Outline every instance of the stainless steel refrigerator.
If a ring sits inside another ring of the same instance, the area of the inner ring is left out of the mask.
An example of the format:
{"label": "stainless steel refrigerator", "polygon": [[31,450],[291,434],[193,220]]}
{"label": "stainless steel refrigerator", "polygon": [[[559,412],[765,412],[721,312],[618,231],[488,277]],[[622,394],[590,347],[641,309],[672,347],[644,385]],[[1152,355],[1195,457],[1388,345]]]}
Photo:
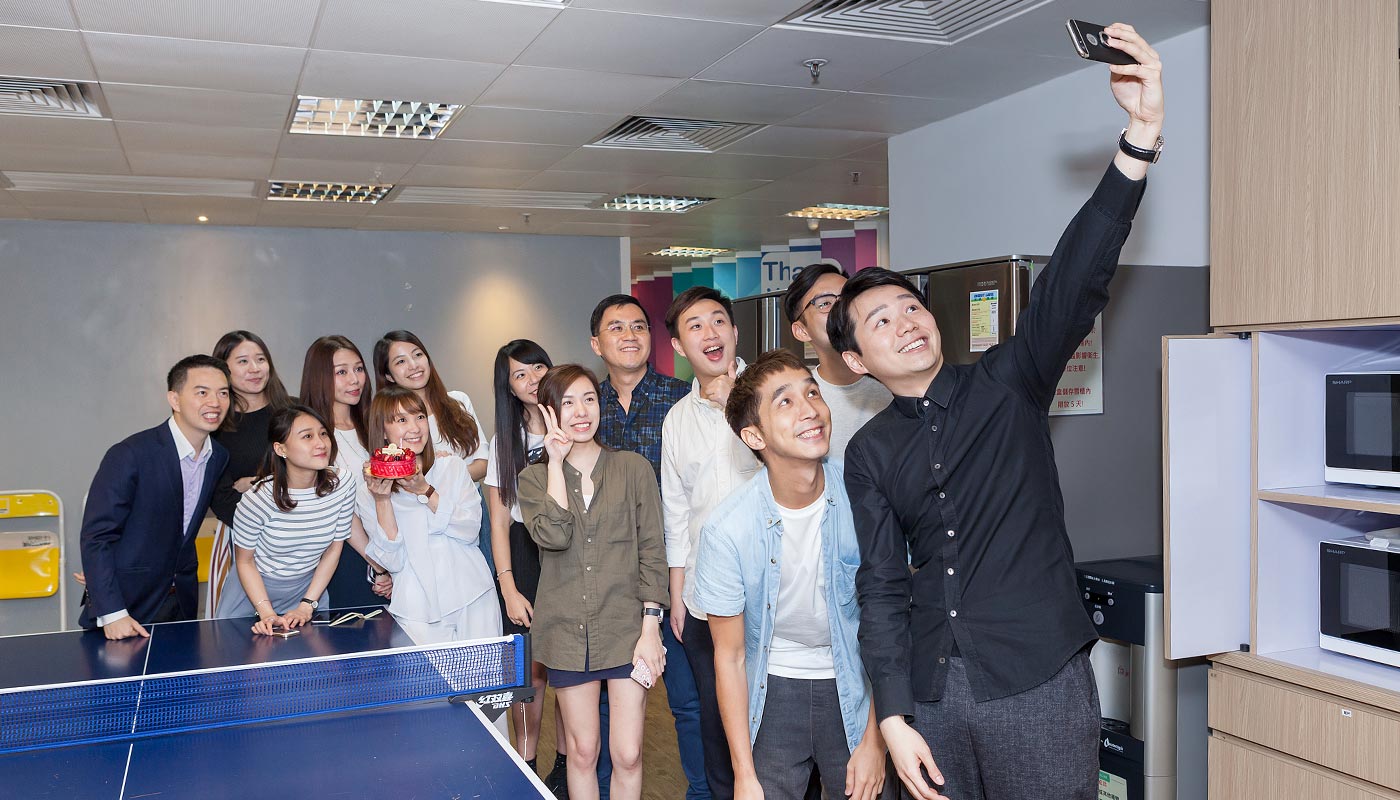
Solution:
{"label": "stainless steel refrigerator", "polygon": [[739,337],[737,353],[747,363],[753,363],[759,354],[775,348],[786,348],[800,357],[810,367],[816,366],[817,360],[814,350],[794,337],[782,309],[782,299],[785,293],[780,291],[737,299],[733,302],[734,322],[738,329]]}
{"label": "stainless steel refrigerator", "polygon": [[936,319],[942,339],[942,349],[945,360],[957,364],[972,364],[988,349],[1006,341],[1015,332],[1016,318],[1029,301],[1033,270],[1036,263],[1044,264],[1048,259],[1042,256],[1009,255],[1002,257],[955,263],[904,271],[922,291],[926,304]]}

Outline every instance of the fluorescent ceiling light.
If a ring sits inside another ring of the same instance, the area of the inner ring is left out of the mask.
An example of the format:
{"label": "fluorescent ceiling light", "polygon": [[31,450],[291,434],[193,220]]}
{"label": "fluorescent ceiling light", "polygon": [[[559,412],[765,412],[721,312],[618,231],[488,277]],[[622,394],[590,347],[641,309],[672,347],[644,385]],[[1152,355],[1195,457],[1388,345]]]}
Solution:
{"label": "fluorescent ceiling light", "polygon": [[326,98],[299,95],[289,129],[291,133],[413,139],[435,139],[455,117],[461,106],[456,104],[395,100],[367,100],[340,98]]}
{"label": "fluorescent ceiling light", "polygon": [[871,218],[887,212],[889,207],[830,203],[824,203],[811,206],[787,213],[786,216],[791,217],[814,219],[856,221]]}
{"label": "fluorescent ceiling light", "polygon": [[677,257],[707,257],[729,252],[729,249],[719,248],[672,246],[646,254],[652,256]]}
{"label": "fluorescent ceiling light", "polygon": [[11,77],[0,77],[0,113],[36,116],[92,118],[109,118],[100,88],[98,84]]}
{"label": "fluorescent ceiling light", "polygon": [[376,204],[392,189],[394,185],[361,184],[289,181],[270,181],[267,198],[273,200],[320,202],[363,203]]}
{"label": "fluorescent ceiling light", "polygon": [[615,197],[602,205],[603,209],[655,213],[685,213],[711,201],[715,198],[688,197],[657,195],[625,194]]}

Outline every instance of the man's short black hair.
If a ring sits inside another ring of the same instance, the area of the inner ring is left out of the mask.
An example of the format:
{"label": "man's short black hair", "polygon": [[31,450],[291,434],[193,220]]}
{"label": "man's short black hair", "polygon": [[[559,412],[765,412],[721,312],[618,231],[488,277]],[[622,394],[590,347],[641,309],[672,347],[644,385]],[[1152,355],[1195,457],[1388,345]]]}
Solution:
{"label": "man's short black hair", "polygon": [[881,286],[897,286],[908,291],[923,304],[923,298],[916,286],[905,275],[880,267],[870,267],[859,272],[846,283],[838,300],[829,312],[827,323],[828,336],[833,349],[838,353],[850,351],[860,355],[861,351],[855,337],[856,323],[849,311],[855,299],[864,293]]}
{"label": "man's short black hair", "polygon": [[614,294],[605,298],[596,305],[591,315],[590,322],[591,336],[598,336],[604,313],[611,308],[624,305],[636,305],[640,310],[649,327],[650,323],[649,314],[639,299],[631,295],[621,294]]}
{"label": "man's short black hair", "polygon": [[733,319],[732,302],[715,288],[703,286],[693,286],[675,297],[668,309],[665,318],[665,324],[671,338],[678,338],[678,323],[682,314],[696,303],[706,300],[711,300],[719,303],[732,325]]}
{"label": "man's short black hair", "polygon": [[186,382],[190,370],[197,368],[210,368],[219,370],[227,380],[231,380],[229,368],[224,360],[206,354],[197,354],[184,357],[170,369],[167,375],[167,385],[168,391],[178,392],[182,390]]}
{"label": "man's short black hair", "polygon": [[827,263],[818,263],[802,268],[792,280],[783,298],[783,308],[785,316],[790,324],[796,321],[805,310],[802,300],[819,278],[828,274],[839,274],[845,276],[845,272],[840,267]]}

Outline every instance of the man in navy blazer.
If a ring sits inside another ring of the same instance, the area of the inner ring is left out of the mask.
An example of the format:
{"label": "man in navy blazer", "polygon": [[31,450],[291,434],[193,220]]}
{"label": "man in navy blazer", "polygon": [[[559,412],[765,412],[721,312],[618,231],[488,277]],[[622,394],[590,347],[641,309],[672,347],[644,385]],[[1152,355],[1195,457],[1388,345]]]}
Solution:
{"label": "man in navy blazer", "polygon": [[149,635],[142,624],[192,619],[197,615],[198,592],[196,534],[229,455],[210,435],[221,426],[229,407],[229,369],[224,361],[204,354],[184,358],[168,372],[167,387],[172,416],[167,422],[129,437],[108,450],[92,482],[83,519],[80,541],[87,590],[79,622],[84,629],[102,628],[108,640]]}

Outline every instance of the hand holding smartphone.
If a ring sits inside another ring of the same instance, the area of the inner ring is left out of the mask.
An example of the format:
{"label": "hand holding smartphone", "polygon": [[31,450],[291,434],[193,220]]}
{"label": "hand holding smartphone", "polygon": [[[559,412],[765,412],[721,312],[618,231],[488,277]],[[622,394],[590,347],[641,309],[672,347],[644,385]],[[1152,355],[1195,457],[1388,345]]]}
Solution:
{"label": "hand holding smartphone", "polygon": [[1066,21],[1066,27],[1076,51],[1081,58],[1109,64],[1125,65],[1138,63],[1134,58],[1121,50],[1107,44],[1104,34],[1105,26],[1071,19]]}
{"label": "hand holding smartphone", "polygon": [[634,663],[634,668],[630,677],[644,688],[649,689],[653,687],[655,679],[650,668],[644,659],[638,658]]}

